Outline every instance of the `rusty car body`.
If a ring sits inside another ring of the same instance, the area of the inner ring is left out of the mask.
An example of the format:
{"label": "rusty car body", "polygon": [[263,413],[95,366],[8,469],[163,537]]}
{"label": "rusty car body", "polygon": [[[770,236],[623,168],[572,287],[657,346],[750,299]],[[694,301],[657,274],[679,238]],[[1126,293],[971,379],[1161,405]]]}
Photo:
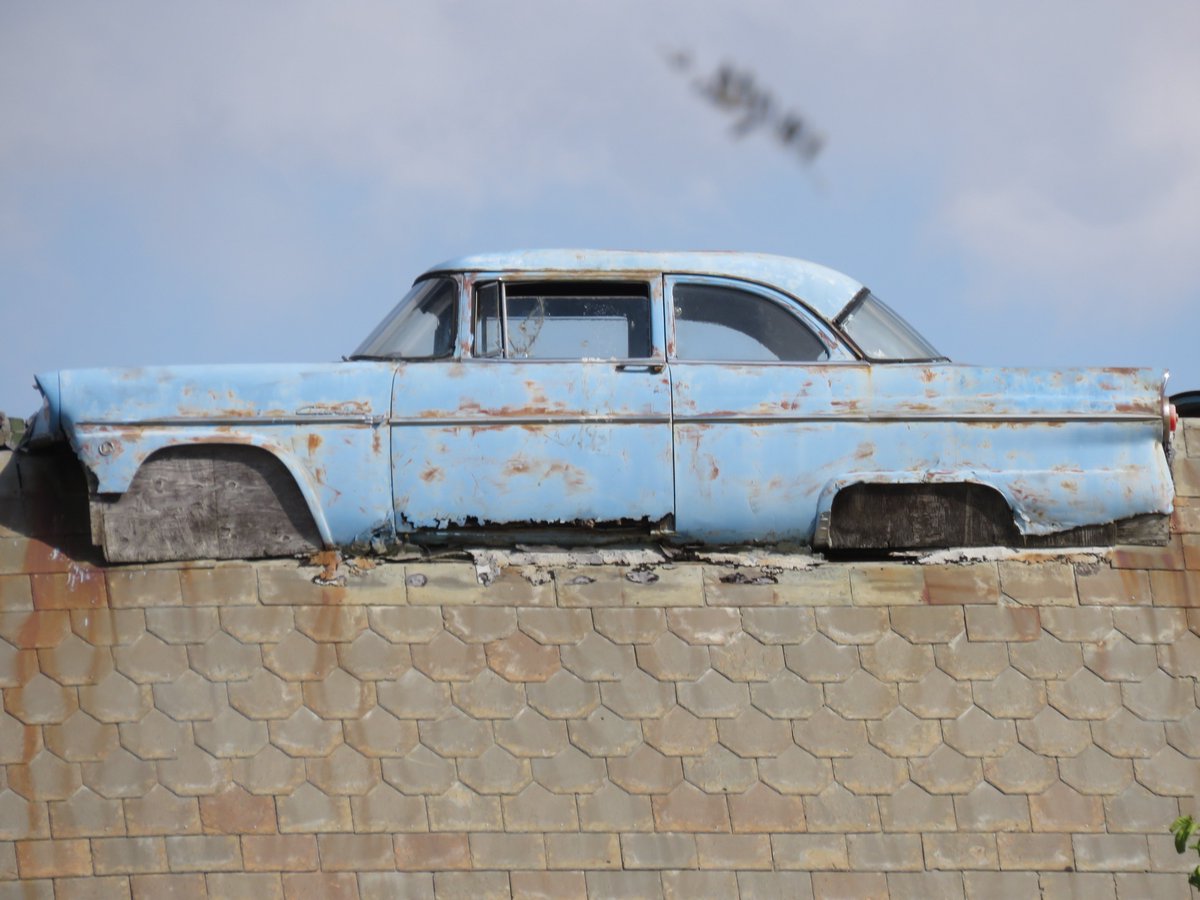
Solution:
{"label": "rusty car body", "polygon": [[339,363],[67,370],[37,376],[45,404],[29,426],[28,445],[67,440],[90,479],[92,538],[112,561],[270,556],[323,548],[449,541],[584,540],[638,536],[682,544],[803,543],[821,549],[1164,539],[1173,493],[1168,457],[1171,425],[1163,372],[1122,368],[996,368],[951,363],[856,280],[810,262],[758,254],[546,250],[472,256],[433,266],[354,354]]}

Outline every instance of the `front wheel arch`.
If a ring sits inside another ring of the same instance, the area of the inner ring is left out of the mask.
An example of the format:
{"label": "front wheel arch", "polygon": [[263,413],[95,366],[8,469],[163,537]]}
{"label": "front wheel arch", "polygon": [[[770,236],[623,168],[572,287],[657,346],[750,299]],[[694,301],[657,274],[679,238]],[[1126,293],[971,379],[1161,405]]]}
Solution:
{"label": "front wheel arch", "polygon": [[317,514],[303,488],[285,462],[266,449],[244,444],[199,443],[166,447],[152,454],[139,466],[126,492],[118,495],[95,495],[92,499],[92,536],[110,562],[149,562],[204,558],[233,559],[296,555],[325,547]]}

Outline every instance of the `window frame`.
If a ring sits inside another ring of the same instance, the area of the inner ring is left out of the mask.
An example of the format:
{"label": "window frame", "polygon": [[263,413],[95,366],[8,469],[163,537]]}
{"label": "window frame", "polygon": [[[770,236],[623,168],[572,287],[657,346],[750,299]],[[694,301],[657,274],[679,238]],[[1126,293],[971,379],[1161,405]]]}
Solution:
{"label": "window frame", "polygon": [[[470,349],[463,352],[463,359],[483,363],[532,364],[595,363],[622,366],[662,366],[666,358],[662,309],[663,287],[660,273],[627,272],[613,273],[574,273],[478,272],[469,274],[464,280],[467,314],[463,319],[462,347]],[[626,285],[635,284],[646,288],[650,351],[649,356],[627,357],[511,357],[509,353],[508,293],[506,285],[512,283],[526,284],[553,283],[558,285],[577,284],[602,284],[607,282]],[[479,355],[475,341],[480,291],[493,283],[499,284],[500,335],[501,345],[499,354]]]}
{"label": "window frame", "polygon": [[[791,366],[811,366],[861,362],[832,327],[798,300],[773,287],[756,282],[720,276],[696,275],[685,273],[665,273],[663,294],[669,334],[668,349],[668,361],[673,364]],[[775,304],[811,331],[824,346],[828,355],[828,359],[811,361],[686,359],[679,356],[674,303],[674,289],[677,284],[700,284],[719,287],[754,295]]]}

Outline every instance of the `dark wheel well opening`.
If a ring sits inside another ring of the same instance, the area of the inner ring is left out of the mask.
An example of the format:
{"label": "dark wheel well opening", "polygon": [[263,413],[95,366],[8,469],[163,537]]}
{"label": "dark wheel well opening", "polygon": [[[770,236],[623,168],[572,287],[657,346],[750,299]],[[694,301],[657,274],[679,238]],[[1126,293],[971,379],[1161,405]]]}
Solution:
{"label": "dark wheel well opening", "polygon": [[859,483],[844,488],[834,498],[830,513],[830,550],[846,555],[871,551],[884,552],[903,549],[929,549],[960,546],[1023,545],[1023,538],[1016,526],[1011,508],[1003,496],[993,488],[972,483],[924,484],[881,484]]}
{"label": "dark wheel well opening", "polygon": [[149,456],[134,476],[127,493],[115,496],[100,495],[94,498],[93,532],[110,562],[143,562],[205,558],[228,559],[288,556],[321,548],[322,544],[312,513],[291,473],[273,454],[260,448],[241,445],[201,444],[162,449]]}

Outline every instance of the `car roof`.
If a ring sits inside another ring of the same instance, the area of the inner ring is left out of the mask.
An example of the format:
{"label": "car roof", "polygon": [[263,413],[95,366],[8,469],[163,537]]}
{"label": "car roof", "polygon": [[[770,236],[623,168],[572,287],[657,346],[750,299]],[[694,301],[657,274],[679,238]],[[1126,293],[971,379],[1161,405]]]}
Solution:
{"label": "car roof", "polygon": [[471,255],[449,260],[427,270],[422,277],[437,273],[478,272],[574,273],[580,275],[591,273],[647,273],[692,274],[738,278],[773,286],[799,299],[827,319],[834,319],[863,288],[861,283],[835,270],[804,260],[769,254],[723,251],[675,251],[667,252],[567,249],[541,249]]}

